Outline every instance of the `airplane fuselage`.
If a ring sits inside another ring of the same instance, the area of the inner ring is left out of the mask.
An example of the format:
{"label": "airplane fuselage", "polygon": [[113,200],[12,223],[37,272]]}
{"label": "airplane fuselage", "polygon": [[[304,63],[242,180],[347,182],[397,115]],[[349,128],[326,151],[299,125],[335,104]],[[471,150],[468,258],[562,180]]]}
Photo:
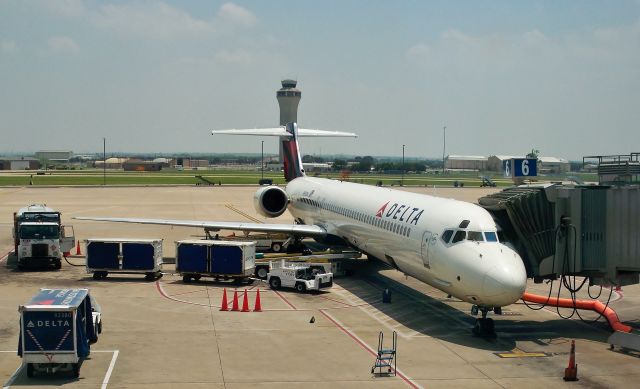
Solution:
{"label": "airplane fuselage", "polygon": [[471,203],[396,190],[333,180],[303,176],[290,181],[286,188],[289,199],[289,210],[298,223],[319,225],[326,230],[327,234],[339,237],[368,255],[374,257],[419,280],[469,303],[489,307],[499,307],[513,303],[521,297],[526,285],[526,273],[522,260],[515,251],[498,241],[496,224],[486,210]]}

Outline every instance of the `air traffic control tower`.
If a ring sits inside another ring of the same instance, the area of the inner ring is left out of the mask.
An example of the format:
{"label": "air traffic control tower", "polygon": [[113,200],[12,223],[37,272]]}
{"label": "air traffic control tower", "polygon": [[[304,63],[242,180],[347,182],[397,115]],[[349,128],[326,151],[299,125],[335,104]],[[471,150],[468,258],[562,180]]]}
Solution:
{"label": "air traffic control tower", "polygon": [[280,126],[284,126],[288,123],[293,122],[297,122],[297,113],[298,107],[301,97],[301,91],[296,88],[297,82],[296,80],[289,79],[281,80],[282,88],[277,91],[277,98],[280,108]]}

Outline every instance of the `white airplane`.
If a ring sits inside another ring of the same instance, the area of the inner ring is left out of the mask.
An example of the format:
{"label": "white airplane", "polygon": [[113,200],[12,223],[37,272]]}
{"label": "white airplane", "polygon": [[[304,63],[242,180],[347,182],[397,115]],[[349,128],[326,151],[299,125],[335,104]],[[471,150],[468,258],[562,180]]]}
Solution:
{"label": "white airplane", "polygon": [[282,144],[286,189],[275,186],[262,187],[254,194],[255,209],[265,217],[278,217],[288,209],[296,221],[294,225],[128,218],[78,217],[75,219],[151,224],[203,227],[212,230],[232,230],[285,233],[298,237],[312,237],[319,240],[346,242],[358,250],[450,295],[473,304],[472,313],[482,312],[482,318],[476,321],[474,332],[479,335],[493,335],[493,321],[485,317],[491,309],[501,314],[501,307],[512,304],[520,299],[526,287],[526,271],[522,260],[514,250],[499,241],[495,222],[486,210],[471,203],[373,186],[305,176],[298,145],[298,136],[356,136],[348,133],[298,129],[296,123],[290,123],[285,127],[268,129],[212,131],[212,134],[279,136]]}

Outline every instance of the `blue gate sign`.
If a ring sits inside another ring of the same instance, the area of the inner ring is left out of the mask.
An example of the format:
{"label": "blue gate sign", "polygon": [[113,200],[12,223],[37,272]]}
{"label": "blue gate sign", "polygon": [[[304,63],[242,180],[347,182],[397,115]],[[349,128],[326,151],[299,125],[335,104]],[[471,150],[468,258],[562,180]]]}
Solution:
{"label": "blue gate sign", "polygon": [[533,158],[522,159],[518,159],[514,158],[513,160],[512,169],[513,177],[533,177],[537,176],[537,159]]}

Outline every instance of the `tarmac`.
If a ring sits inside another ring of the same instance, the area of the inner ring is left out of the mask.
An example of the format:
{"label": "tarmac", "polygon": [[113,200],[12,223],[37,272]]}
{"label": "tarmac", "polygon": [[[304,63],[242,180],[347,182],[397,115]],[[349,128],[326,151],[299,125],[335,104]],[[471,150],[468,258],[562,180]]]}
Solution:
{"label": "tarmac", "polygon": [[[292,290],[271,291],[261,280],[238,290],[241,296],[246,288],[251,309],[259,290],[263,312],[220,312],[223,290],[231,295],[236,285],[208,280],[185,285],[170,264],[163,267],[166,274],[157,281],[145,281],[143,275],[113,275],[96,282],[85,270],[83,256],[69,258],[60,271],[16,271],[13,265],[11,227],[12,213],[31,203],[44,203],[63,212],[63,222],[74,226],[76,238],[164,238],[164,256],[174,257],[175,241],[203,236],[203,231],[192,228],[139,225],[72,220],[74,216],[115,216],[228,221],[248,221],[247,216],[267,222],[291,223],[290,214],[271,220],[260,217],[252,207],[254,187],[175,187],[0,188],[0,375],[2,387],[24,388],[56,386],[91,388],[270,388],[293,387],[318,388],[539,388],[544,386],[619,387],[632,387],[640,378],[640,354],[609,350],[607,339],[611,332],[603,320],[590,324],[580,321],[575,313],[568,321],[559,317],[555,308],[530,309],[521,302],[505,308],[502,316],[495,315],[497,338],[491,340],[474,337],[470,331],[475,319],[470,314],[470,305],[449,297],[440,291],[377,263],[364,263],[353,276],[337,278],[331,291],[315,294],[299,294]],[[27,303],[40,287],[90,288],[103,311],[103,331],[80,371],[79,380],[64,374],[28,378],[16,353],[19,328],[18,305]],[[640,330],[640,287],[636,285],[611,293],[610,306],[617,311],[622,321]],[[393,330],[398,334],[397,375],[371,374],[380,331],[388,348]],[[471,201],[496,189],[462,188],[412,188],[407,190]],[[575,340],[579,382],[565,382],[562,378],[568,363],[571,340]],[[550,285],[529,283],[528,291],[546,295]],[[382,291],[388,288],[392,294],[391,304],[382,303]],[[610,292],[606,288],[599,299],[606,302]],[[598,316],[580,312],[587,321]],[[564,309],[559,312],[568,317],[572,311]]]}

